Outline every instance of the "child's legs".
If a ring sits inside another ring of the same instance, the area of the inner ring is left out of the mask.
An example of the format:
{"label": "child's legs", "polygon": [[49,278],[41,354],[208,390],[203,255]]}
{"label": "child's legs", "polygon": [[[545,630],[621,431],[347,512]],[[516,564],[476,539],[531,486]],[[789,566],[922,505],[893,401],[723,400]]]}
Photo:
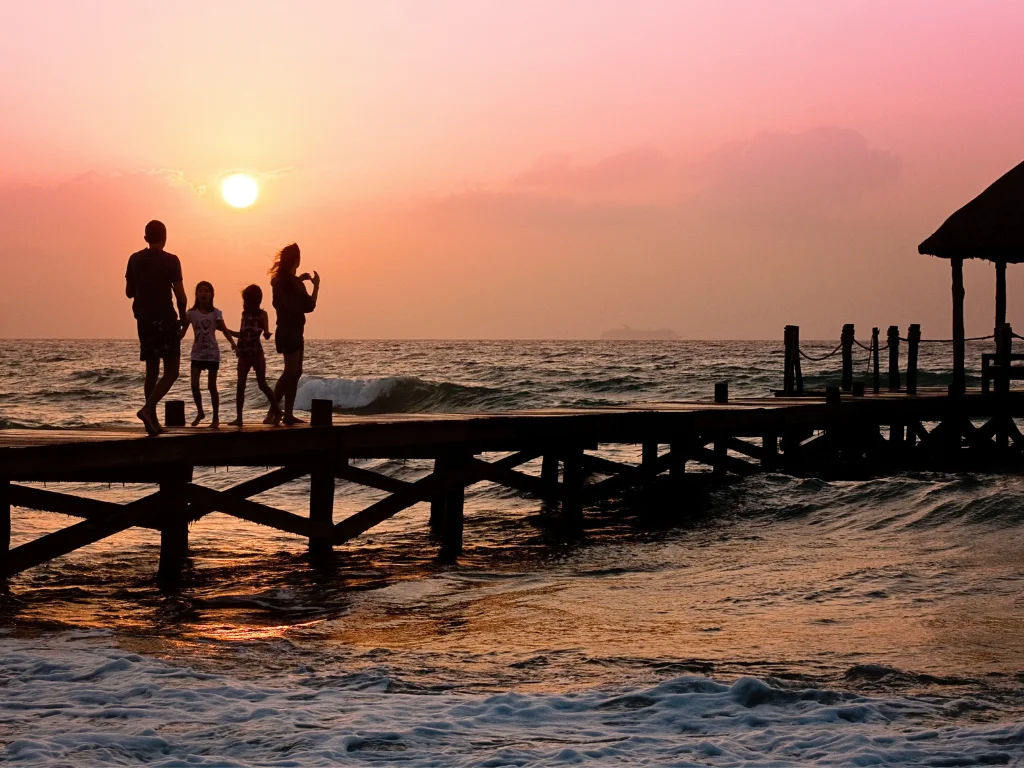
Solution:
{"label": "child's legs", "polygon": [[217,384],[218,371],[215,367],[208,370],[208,388],[210,395],[214,420],[218,419],[219,411],[219,394]]}
{"label": "child's legs", "polygon": [[265,360],[257,360],[253,366],[256,378],[257,385],[268,399],[272,409],[278,409],[279,407],[274,392],[269,386],[266,380],[266,369]]}
{"label": "child's legs", "polygon": [[[246,388],[249,369],[249,364],[239,361],[236,392],[236,413],[238,420],[242,419]],[[259,380],[259,374],[257,373],[258,382]]]}
{"label": "child's legs", "polygon": [[193,363],[191,367],[191,389],[197,410],[200,414],[204,413],[200,385],[201,368]]}

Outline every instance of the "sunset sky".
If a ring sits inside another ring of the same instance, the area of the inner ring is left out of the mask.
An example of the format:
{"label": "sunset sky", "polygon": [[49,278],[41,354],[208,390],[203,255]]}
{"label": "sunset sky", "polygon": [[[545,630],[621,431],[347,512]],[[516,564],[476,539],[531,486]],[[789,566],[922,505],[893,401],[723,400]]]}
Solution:
{"label": "sunset sky", "polygon": [[[181,256],[189,294],[197,280],[212,280],[231,326],[240,308],[238,289],[265,276],[274,250],[297,240],[307,267],[322,274],[321,304],[307,326],[309,336],[335,338],[588,338],[616,325],[673,329],[686,338],[781,338],[783,324],[800,324],[805,337],[836,338],[843,322],[855,322],[864,337],[872,326],[921,322],[926,336],[949,336],[949,264],[916,254],[916,246],[954,210],[1024,158],[1024,2],[617,1],[183,2],[36,0],[0,6],[0,326],[5,337],[133,337],[134,325],[122,282],[127,255],[141,247],[145,221],[158,217],[169,226],[168,250]],[[971,262],[967,269],[967,334],[988,333],[992,327],[994,281],[992,265]],[[234,210],[220,197],[219,179],[240,170],[260,181],[260,198],[248,209]],[[1024,265],[1009,268],[1009,321],[1024,328]]]}

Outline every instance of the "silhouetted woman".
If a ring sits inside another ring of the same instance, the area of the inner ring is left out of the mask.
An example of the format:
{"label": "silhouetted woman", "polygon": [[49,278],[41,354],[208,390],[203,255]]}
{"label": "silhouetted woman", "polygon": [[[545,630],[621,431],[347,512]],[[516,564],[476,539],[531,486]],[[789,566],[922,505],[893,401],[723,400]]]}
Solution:
{"label": "silhouetted woman", "polygon": [[[270,271],[274,307],[276,311],[276,350],[284,356],[284,371],[275,386],[273,394],[277,403],[283,395],[285,402],[283,420],[284,424],[294,424],[302,422],[294,416],[293,411],[298,382],[302,374],[305,315],[315,309],[319,290],[320,278],[317,272],[295,275],[300,262],[300,248],[294,243],[283,248],[277,255]],[[278,415],[272,409],[264,423],[277,423]],[[313,284],[312,296],[308,294],[303,284],[307,280]]]}

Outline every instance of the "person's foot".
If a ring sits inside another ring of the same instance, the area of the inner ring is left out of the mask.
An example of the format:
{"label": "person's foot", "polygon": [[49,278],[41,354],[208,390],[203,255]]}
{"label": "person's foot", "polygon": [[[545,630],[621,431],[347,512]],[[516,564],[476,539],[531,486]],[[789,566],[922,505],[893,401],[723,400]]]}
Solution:
{"label": "person's foot", "polygon": [[198,426],[205,418],[205,412],[200,409],[195,419],[191,422],[191,426],[194,427]]}
{"label": "person's foot", "polygon": [[218,417],[214,417],[212,421],[211,420],[210,428],[215,428],[213,429],[219,428],[220,424],[219,419]]}
{"label": "person's foot", "polygon": [[271,409],[263,421],[263,424],[268,425],[275,425],[279,423],[281,417],[279,412],[275,409]]}
{"label": "person's foot", "polygon": [[164,431],[156,419],[155,414],[150,411],[145,407],[138,411],[136,415],[143,423],[147,432],[150,436],[154,436],[158,435]]}
{"label": "person's foot", "polygon": [[227,425],[234,427],[243,427],[243,422],[242,418],[237,418],[231,422]]}
{"label": "person's foot", "polygon": [[302,419],[298,418],[293,415],[287,415],[283,417],[282,422],[286,425],[295,425],[305,423]]}

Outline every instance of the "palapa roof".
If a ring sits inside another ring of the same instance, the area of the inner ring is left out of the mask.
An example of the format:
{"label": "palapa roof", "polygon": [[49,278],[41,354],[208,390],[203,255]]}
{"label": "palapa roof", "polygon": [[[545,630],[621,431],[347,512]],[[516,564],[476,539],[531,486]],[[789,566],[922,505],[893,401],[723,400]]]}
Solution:
{"label": "palapa roof", "polygon": [[1024,262],[1024,163],[1021,163],[1002,176],[976,197],[951,215],[936,232],[919,245],[919,253],[944,258],[979,258],[995,261]]}

